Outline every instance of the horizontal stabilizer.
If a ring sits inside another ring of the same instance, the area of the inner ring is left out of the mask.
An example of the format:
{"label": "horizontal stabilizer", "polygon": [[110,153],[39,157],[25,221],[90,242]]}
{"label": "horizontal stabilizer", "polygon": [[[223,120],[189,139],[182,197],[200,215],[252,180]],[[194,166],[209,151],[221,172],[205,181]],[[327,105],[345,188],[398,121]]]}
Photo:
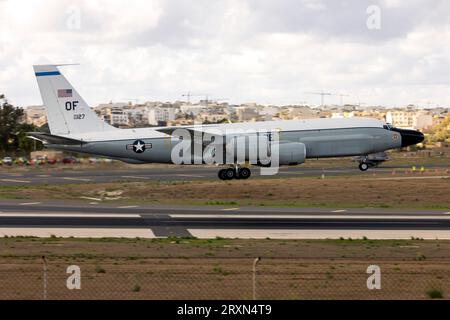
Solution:
{"label": "horizontal stabilizer", "polygon": [[46,133],[36,132],[27,132],[27,137],[43,142],[44,144],[48,144],[69,145],[82,145],[84,141],[80,140],[74,139]]}

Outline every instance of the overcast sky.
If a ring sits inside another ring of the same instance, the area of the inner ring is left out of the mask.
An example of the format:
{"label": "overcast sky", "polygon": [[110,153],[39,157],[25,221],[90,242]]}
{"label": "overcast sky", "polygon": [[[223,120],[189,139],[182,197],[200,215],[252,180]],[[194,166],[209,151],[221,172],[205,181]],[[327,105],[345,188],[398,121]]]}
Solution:
{"label": "overcast sky", "polygon": [[[254,102],[277,105],[303,103],[320,104],[320,97],[304,93],[322,90],[349,95],[343,102],[391,106],[403,106],[411,103],[425,106],[450,105],[450,0],[239,0],[189,0],[143,1],[97,0],[86,1],[66,0],[0,0],[0,92],[5,94],[17,105],[24,106],[42,103],[32,69],[32,64],[59,63],[80,63],[80,66],[64,67],[63,72],[91,106],[110,101],[123,101],[128,99],[172,101],[180,99],[183,93],[209,94],[210,98],[228,98],[230,103]],[[341,97],[326,97],[326,102],[339,104]]]}

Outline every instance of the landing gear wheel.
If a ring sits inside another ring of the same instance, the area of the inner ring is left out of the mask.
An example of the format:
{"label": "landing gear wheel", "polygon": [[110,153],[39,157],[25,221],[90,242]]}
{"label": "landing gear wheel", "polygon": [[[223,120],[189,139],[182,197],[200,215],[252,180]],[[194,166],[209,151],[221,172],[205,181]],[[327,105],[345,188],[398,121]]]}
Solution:
{"label": "landing gear wheel", "polygon": [[369,165],[368,164],[363,162],[364,163],[360,163],[359,165],[359,169],[362,171],[367,171],[369,169]]}
{"label": "landing gear wheel", "polygon": [[251,175],[251,170],[247,168],[241,168],[240,170],[239,168],[238,174],[240,179],[248,179]]}
{"label": "landing gear wheel", "polygon": [[221,180],[227,180],[227,178],[226,173],[227,169],[221,169],[220,171],[219,169],[218,176]]}
{"label": "landing gear wheel", "polygon": [[225,175],[227,180],[231,180],[235,178],[236,178],[236,170],[233,168],[227,168],[229,169],[225,169]]}

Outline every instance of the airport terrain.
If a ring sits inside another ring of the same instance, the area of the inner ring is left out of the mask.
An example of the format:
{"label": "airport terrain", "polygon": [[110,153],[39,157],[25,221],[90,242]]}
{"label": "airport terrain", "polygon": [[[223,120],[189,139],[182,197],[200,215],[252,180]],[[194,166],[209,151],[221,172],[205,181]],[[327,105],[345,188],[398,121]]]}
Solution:
{"label": "airport terrain", "polygon": [[[256,298],[261,299],[377,299],[381,298],[402,299],[425,299],[448,296],[450,279],[448,260],[450,249],[450,241],[394,240],[381,241],[369,240],[248,240],[214,239],[206,240],[186,238],[146,239],[64,239],[54,237],[50,238],[0,238],[0,280],[2,284],[0,298],[21,299],[42,299],[44,295],[52,299],[252,299],[252,265],[256,257],[262,257],[257,267]],[[366,286],[368,275],[366,271],[369,265],[378,265],[382,272],[382,290],[368,290]],[[81,267],[81,290],[68,290],[66,286],[67,268],[70,264]],[[44,264],[41,256],[45,256],[45,266],[47,274],[47,287],[43,293],[42,276]]]}
{"label": "airport terrain", "polygon": [[[281,168],[281,175],[273,177],[253,177],[249,181],[216,181],[217,168],[204,167],[188,168],[149,166],[142,169],[104,166],[77,167],[48,169],[17,168],[0,171],[0,279],[3,289],[0,298],[59,299],[203,299],[252,299],[254,292],[252,267],[255,257],[262,257],[257,270],[256,295],[258,299],[296,299],[333,298],[366,299],[390,298],[423,299],[449,296],[450,210],[450,181],[447,165],[433,162],[427,168],[404,166],[381,167],[364,173],[349,165],[344,167],[318,166]],[[82,290],[68,290],[66,286],[67,268],[70,264],[80,266],[82,273]],[[372,265],[380,266],[382,273],[382,290],[367,290],[367,268]],[[48,273],[45,277],[48,282],[43,290],[43,269]]]}
{"label": "airport terrain", "polygon": [[447,167],[430,168],[423,172],[418,169],[414,171],[409,168],[392,169],[380,168],[364,173],[357,172],[350,169],[306,170],[295,167],[283,169],[279,175],[268,178],[258,178],[246,180],[220,181],[209,177],[217,173],[209,169],[198,169],[181,173],[174,168],[163,180],[158,176],[166,173],[159,169],[147,169],[147,171],[122,173],[110,172],[64,172],[64,174],[50,172],[43,176],[28,176],[24,174],[20,176],[15,173],[0,173],[0,199],[11,199],[36,201],[51,200],[95,202],[99,203],[108,202],[126,205],[163,204],[259,206],[292,207],[334,207],[338,208],[357,207],[450,209],[450,173]]}

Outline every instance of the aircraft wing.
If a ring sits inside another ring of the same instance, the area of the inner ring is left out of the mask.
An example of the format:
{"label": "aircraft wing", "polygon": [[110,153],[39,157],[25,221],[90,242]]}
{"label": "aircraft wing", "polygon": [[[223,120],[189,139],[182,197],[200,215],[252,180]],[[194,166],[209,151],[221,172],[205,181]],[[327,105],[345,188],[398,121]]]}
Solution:
{"label": "aircraft wing", "polygon": [[[176,127],[166,127],[155,129],[156,131],[170,135],[173,135],[173,132],[178,129],[183,129],[188,131],[192,134],[197,133],[209,133],[206,129],[198,130],[195,128],[189,127],[185,127],[177,126],[179,127],[174,126]],[[215,131],[214,134],[217,134]]]}
{"label": "aircraft wing", "polygon": [[[199,136],[203,136],[201,135],[207,133],[213,134],[216,136],[221,136],[223,139],[223,143],[225,143],[226,139],[226,135],[221,133],[215,132],[214,133],[210,132],[209,132],[203,128],[200,130],[196,129],[198,128],[187,127],[183,127],[180,126],[176,127],[166,127],[155,129],[156,131],[169,135],[173,136],[174,131],[178,129],[182,129],[186,130],[190,133],[191,137]],[[196,143],[200,144],[204,146],[208,145],[210,143],[207,141],[199,141],[194,138],[194,143]]]}
{"label": "aircraft wing", "polygon": [[80,145],[84,143],[82,140],[79,140],[51,134],[38,132],[27,132],[27,137],[43,142],[45,144],[49,144],[70,145]]}

